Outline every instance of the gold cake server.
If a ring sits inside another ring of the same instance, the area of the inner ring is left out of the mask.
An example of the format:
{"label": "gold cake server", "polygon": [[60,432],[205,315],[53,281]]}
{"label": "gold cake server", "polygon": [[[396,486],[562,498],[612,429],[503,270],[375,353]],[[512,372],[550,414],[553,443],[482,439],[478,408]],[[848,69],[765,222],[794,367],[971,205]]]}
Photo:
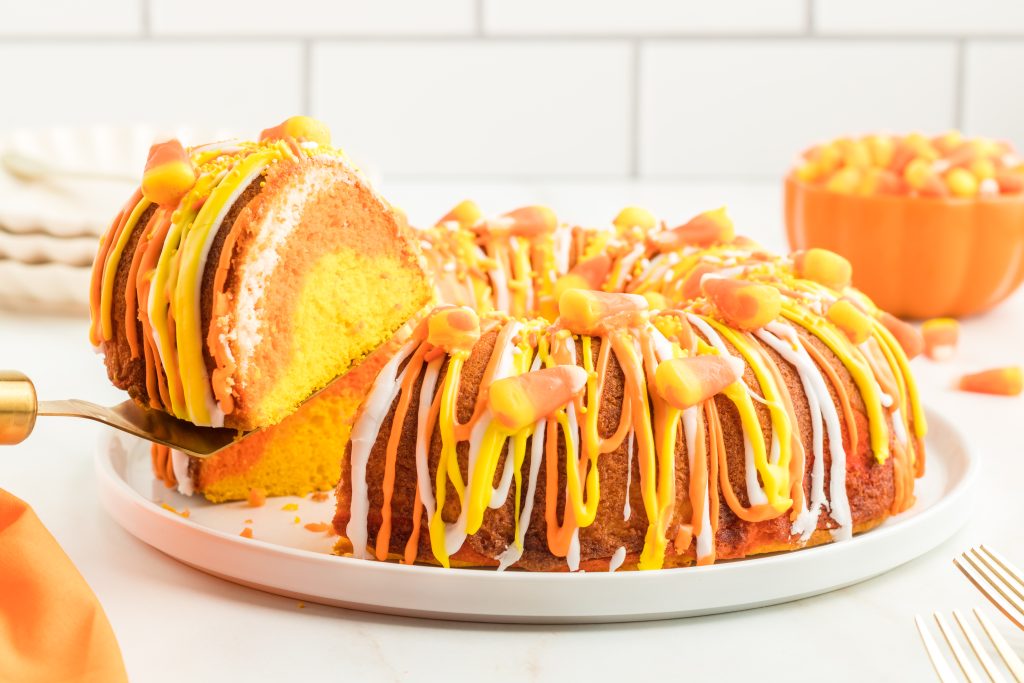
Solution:
{"label": "gold cake server", "polygon": [[93,420],[140,438],[170,447],[191,456],[204,458],[212,455],[252,433],[226,428],[201,427],[174,417],[161,411],[145,409],[130,399],[111,408],[78,399],[38,401],[33,383],[27,376],[17,371],[0,370],[0,445],[12,445],[21,442],[33,431],[37,416],[77,417]]}

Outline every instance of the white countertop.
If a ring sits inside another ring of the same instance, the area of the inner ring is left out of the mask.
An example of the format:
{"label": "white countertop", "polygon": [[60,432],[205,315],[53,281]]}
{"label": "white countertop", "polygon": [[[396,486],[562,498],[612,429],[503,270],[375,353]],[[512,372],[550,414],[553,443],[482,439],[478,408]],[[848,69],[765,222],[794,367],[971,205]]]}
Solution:
{"label": "white countertop", "polygon": [[[984,541],[1024,564],[1024,429],[1024,400],[963,394],[949,387],[958,374],[992,366],[1024,363],[1024,290],[994,311],[965,322],[957,358],[940,365],[921,359],[913,362],[927,405],[954,420],[983,462],[974,515],[965,528],[934,551],[881,577],[832,593],[787,604],[726,615],[639,624],[579,626],[509,626],[430,621],[382,616],[307,604],[237,586],[190,569],[130,536],[104,513],[97,498],[92,463],[99,427],[85,421],[41,419],[34,434],[23,444],[0,452],[0,486],[31,503],[99,596],[117,634],[132,681],[169,681],[433,680],[591,680],[684,679],[826,681],[932,680],[912,619],[913,614],[977,606],[984,602],[949,562],[957,552]],[[782,251],[780,194],[776,186],[629,184],[608,181],[574,184],[391,183],[383,190],[420,222],[436,217],[464,196],[477,197],[489,212],[533,202],[549,203],[565,217],[582,221],[608,220],[624,203],[640,203],[675,219],[728,201],[739,231]],[[113,404],[124,396],[108,384],[101,360],[89,349],[85,320],[0,313],[0,366],[20,369],[32,377],[42,398],[80,397]],[[1019,653],[1024,653],[1024,636],[993,610],[987,610]]]}

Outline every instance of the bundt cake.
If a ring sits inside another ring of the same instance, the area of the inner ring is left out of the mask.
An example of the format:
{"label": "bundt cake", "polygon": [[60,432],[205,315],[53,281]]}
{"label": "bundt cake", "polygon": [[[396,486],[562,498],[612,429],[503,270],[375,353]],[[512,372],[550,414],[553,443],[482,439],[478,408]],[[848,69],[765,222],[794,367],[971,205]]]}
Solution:
{"label": "bundt cake", "polygon": [[[127,202],[103,238],[95,261],[91,289],[91,341],[103,352],[111,381],[141,403],[202,426],[227,426],[245,431],[274,424],[293,412],[299,404],[386,341],[430,300],[432,293],[416,240],[399,215],[374,191],[341,152],[331,147],[326,127],[311,118],[294,117],[262,133],[258,142],[219,142],[186,149],[175,139],[152,147],[140,188]],[[234,457],[255,447],[247,444]]]}
{"label": "bundt cake", "polygon": [[[913,505],[914,478],[923,474],[925,422],[907,360],[921,350],[918,334],[850,287],[850,265],[838,255],[815,249],[781,258],[736,234],[724,210],[709,211],[671,229],[640,208],[625,209],[607,229],[562,225],[548,208],[530,206],[487,219],[471,201],[460,204],[431,229],[411,230],[328,143],[316,122],[293,118],[254,143],[220,143],[186,151],[177,145],[155,147],[141,188],[103,240],[93,282],[93,341],[105,351],[111,378],[140,401],[194,422],[248,428],[278,423],[211,458],[198,460],[154,446],[153,471],[168,485],[218,501],[244,498],[253,487],[275,496],[336,487],[338,553],[382,560],[547,571],[670,567],[791,549],[848,538]],[[302,400],[348,370],[348,374],[294,411]]]}
{"label": "bundt cake", "polygon": [[735,232],[723,210],[708,212],[669,230],[644,210],[625,209],[607,230],[560,225],[548,209],[529,207],[484,220],[475,205],[465,202],[419,236],[437,299],[446,303],[393,338],[349,375],[276,426],[204,461],[155,450],[155,469],[166,482],[219,500],[243,498],[254,485],[272,493],[304,493],[339,479],[335,523],[341,554],[411,562],[548,571],[670,567],[797,548],[850,537],[913,505],[914,478],[923,474],[925,421],[906,359],[921,351],[914,329],[880,311],[851,286],[848,262],[820,249],[777,258]]}
{"label": "bundt cake", "polygon": [[914,478],[923,474],[925,421],[906,359],[920,350],[915,330],[878,310],[850,285],[850,265],[835,254],[815,249],[781,259],[738,237],[722,211],[703,214],[681,227],[666,230],[643,211],[620,214],[615,230],[595,231],[557,227],[543,211],[518,212],[496,221],[442,226],[432,248],[462,254],[453,267],[434,269],[437,289],[482,297],[494,312],[479,316],[469,307],[438,308],[382,369],[360,410],[341,469],[335,529],[343,538],[338,551],[383,560],[549,571],[668,567],[798,548],[848,538],[913,505]]}

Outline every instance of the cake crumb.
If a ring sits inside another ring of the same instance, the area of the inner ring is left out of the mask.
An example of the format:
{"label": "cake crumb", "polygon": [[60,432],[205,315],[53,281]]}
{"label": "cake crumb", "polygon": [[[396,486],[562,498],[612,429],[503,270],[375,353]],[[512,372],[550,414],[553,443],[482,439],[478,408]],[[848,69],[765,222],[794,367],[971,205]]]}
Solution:
{"label": "cake crumb", "polygon": [[322,502],[327,500],[330,494],[326,491],[315,491],[310,496],[311,500],[318,502]]}
{"label": "cake crumb", "polygon": [[244,524],[251,524],[253,523],[253,519],[246,519],[245,521],[244,519]]}
{"label": "cake crumb", "polygon": [[266,501],[267,495],[265,490],[261,488],[251,488],[248,494],[247,500],[250,507],[260,507],[264,505]]}
{"label": "cake crumb", "polygon": [[190,510],[186,509],[180,511],[172,506],[166,503],[161,503],[162,508],[180,516],[184,518],[190,518]]}
{"label": "cake crumb", "polygon": [[319,533],[326,532],[332,529],[332,527],[330,524],[323,522],[316,522],[314,523],[308,523],[303,527],[307,530],[312,532]]}
{"label": "cake crumb", "polygon": [[288,511],[297,511],[299,506],[295,503],[289,503],[282,506],[281,510]]}
{"label": "cake crumb", "polygon": [[253,531],[251,527],[246,527],[238,534],[242,537],[250,539],[253,538]]}
{"label": "cake crumb", "polygon": [[304,609],[306,606],[306,604],[304,602],[300,601],[297,604],[298,608],[300,609]]}
{"label": "cake crumb", "polygon": [[298,524],[301,522],[301,518],[299,516],[295,516],[293,522],[294,524]]}

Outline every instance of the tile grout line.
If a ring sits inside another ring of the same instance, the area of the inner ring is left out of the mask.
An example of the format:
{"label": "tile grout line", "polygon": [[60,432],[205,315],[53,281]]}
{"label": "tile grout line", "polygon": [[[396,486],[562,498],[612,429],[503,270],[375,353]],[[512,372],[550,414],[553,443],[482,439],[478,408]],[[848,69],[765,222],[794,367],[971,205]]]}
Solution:
{"label": "tile grout line", "polygon": [[485,0],[476,0],[474,5],[475,9],[475,13],[474,20],[476,37],[482,38],[485,34],[484,10],[485,12],[484,4]]}
{"label": "tile grout line", "polygon": [[142,37],[148,38],[152,35],[151,18],[151,13],[150,0],[139,0],[140,4],[140,17]]}
{"label": "tile grout line", "polygon": [[640,101],[642,89],[641,84],[641,41],[633,40],[631,47],[631,82],[629,86],[630,103],[629,112],[629,164],[628,173],[629,177],[635,179],[640,177]]}
{"label": "tile grout line", "polygon": [[805,19],[806,23],[805,30],[806,35],[814,35],[816,30],[815,0],[805,0],[806,4],[805,9]]}
{"label": "tile grout line", "polygon": [[954,128],[958,130],[963,130],[965,114],[966,66],[966,41],[962,38],[956,42],[956,51],[954,73]]}
{"label": "tile grout line", "polygon": [[312,41],[307,39],[302,41],[302,47],[300,64],[301,72],[301,99],[302,113],[308,116],[312,115]]}
{"label": "tile grout line", "polygon": [[[958,34],[948,33],[929,35],[893,34],[817,33],[813,34],[772,32],[757,34],[734,33],[604,34],[491,34],[477,35],[472,33],[420,34],[391,34],[367,33],[350,35],[317,33],[228,35],[209,33],[167,33],[140,35],[110,34],[78,35],[34,34],[0,35],[5,45],[22,44],[111,44],[141,42],[170,44],[179,43],[294,43],[301,40],[347,44],[379,43],[383,45],[417,43],[500,43],[509,44],[592,43],[629,42],[695,44],[722,42],[759,44],[785,42],[805,44],[858,42],[871,44],[882,43],[945,44],[951,41],[1004,42],[1024,39],[1024,33],[1004,34]],[[143,17],[148,24],[147,12]]]}

